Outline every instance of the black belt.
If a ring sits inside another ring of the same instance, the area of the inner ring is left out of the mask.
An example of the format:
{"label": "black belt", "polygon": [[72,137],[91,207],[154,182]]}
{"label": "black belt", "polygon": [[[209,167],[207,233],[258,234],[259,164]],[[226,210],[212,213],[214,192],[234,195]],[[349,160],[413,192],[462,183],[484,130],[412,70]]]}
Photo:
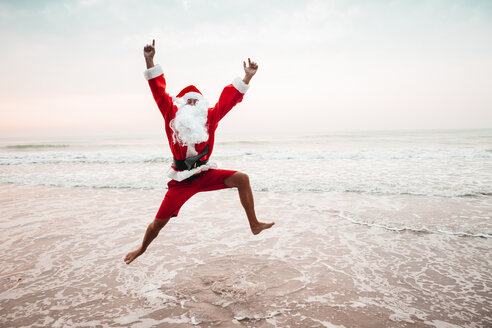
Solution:
{"label": "black belt", "polygon": [[196,168],[205,164],[209,161],[208,160],[200,161],[200,157],[201,158],[209,153],[209,145],[207,144],[203,151],[199,154],[194,156],[191,156],[183,160],[180,160],[173,158],[173,165],[176,170],[181,171],[192,170],[190,169]]}

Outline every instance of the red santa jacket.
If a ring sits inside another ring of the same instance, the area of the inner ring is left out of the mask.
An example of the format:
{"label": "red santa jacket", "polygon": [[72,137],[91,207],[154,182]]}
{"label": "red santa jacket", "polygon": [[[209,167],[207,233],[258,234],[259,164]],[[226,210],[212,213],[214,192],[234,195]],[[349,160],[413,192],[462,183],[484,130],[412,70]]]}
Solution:
{"label": "red santa jacket", "polygon": [[[187,147],[173,141],[173,131],[169,125],[176,115],[178,108],[173,102],[172,98],[166,91],[166,83],[162,69],[159,64],[143,72],[148,81],[151,91],[165,122],[165,130],[167,135],[168,141],[173,157],[179,160],[184,160],[188,151]],[[243,97],[249,86],[243,82],[240,78],[236,78],[232,83],[224,88],[217,102],[214,107],[208,109],[207,124],[209,139],[202,143],[194,145],[196,153],[201,153],[207,144],[209,145],[209,153],[200,160],[209,159],[213,151],[215,136],[215,131],[220,120],[238,103],[242,101]],[[215,164],[210,162],[204,165],[188,171],[176,171],[172,166],[168,173],[169,177],[174,180],[181,181],[199,172],[218,167]]]}

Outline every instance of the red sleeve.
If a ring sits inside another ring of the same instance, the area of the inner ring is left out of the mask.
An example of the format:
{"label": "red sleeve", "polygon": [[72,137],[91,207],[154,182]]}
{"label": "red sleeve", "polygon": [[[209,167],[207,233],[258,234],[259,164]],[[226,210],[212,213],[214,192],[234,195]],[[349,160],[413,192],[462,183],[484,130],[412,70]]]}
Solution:
{"label": "red sleeve", "polygon": [[246,90],[239,88],[242,92],[238,90],[237,82],[235,80],[233,83],[225,87],[222,92],[217,103],[214,107],[212,112],[215,123],[217,124],[235,105],[242,101],[244,94]]}
{"label": "red sleeve", "polygon": [[171,97],[166,91],[166,82],[162,70],[158,64],[152,68],[145,71],[144,74],[147,79],[154,98],[158,106],[158,107],[164,118],[171,110],[173,106],[173,102]]}

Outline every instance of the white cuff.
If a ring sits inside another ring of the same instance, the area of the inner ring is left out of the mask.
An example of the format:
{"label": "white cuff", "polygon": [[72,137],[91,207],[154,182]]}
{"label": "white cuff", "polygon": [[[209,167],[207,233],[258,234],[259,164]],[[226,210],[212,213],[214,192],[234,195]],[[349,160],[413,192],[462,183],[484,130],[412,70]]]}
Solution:
{"label": "white cuff", "polygon": [[240,93],[245,94],[249,87],[249,85],[245,83],[244,82],[241,78],[237,77],[232,81],[232,84]]}
{"label": "white cuff", "polygon": [[155,78],[160,75],[163,74],[163,71],[159,64],[155,65],[155,66],[144,71],[144,77],[148,80]]}

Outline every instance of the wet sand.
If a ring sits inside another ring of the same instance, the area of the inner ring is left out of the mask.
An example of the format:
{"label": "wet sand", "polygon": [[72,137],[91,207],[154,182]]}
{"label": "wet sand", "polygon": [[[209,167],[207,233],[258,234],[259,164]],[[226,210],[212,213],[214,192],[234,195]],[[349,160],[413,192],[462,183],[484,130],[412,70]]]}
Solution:
{"label": "wet sand", "polygon": [[345,193],[290,193],[256,192],[255,201],[259,219],[276,221],[274,228],[252,236],[235,190],[199,194],[182,208],[180,215],[167,225],[145,254],[128,266],[123,261],[125,254],[139,245],[147,225],[156,213],[165,191],[68,188],[4,185],[0,186],[2,254],[0,298],[0,325],[6,327],[32,326],[37,327],[97,326],[124,327],[422,327],[486,327],[492,324],[491,239],[478,236],[451,234],[437,230],[422,231],[389,229],[393,213],[422,213],[420,220],[456,213],[461,207],[452,200],[438,208],[435,204],[423,203],[417,198],[404,200],[408,208],[398,208],[398,199],[391,200],[385,208],[376,206],[378,216],[387,219],[381,226],[346,218],[352,212],[365,213],[375,208],[359,209],[365,201],[370,203],[371,199]]}

